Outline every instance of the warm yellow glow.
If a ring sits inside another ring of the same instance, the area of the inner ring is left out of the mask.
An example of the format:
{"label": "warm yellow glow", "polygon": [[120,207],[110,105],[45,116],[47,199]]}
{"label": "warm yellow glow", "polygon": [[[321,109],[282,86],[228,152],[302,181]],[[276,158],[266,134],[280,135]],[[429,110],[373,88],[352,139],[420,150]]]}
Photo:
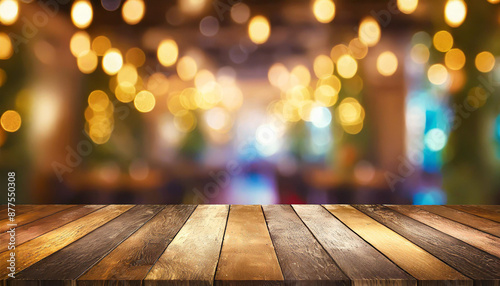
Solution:
{"label": "warm yellow glow", "polygon": [[134,85],[135,85],[138,79],[138,73],[135,67],[131,64],[125,64],[119,71],[117,75],[117,80],[119,84],[124,82],[128,82]]}
{"label": "warm yellow glow", "polygon": [[93,18],[93,12],[91,4],[89,1],[81,0],[74,2],[73,6],[72,7],[71,15],[73,23],[76,27],[83,29],[87,28],[91,23]]}
{"label": "warm yellow glow", "polygon": [[18,112],[11,110],[6,110],[2,115],[0,119],[0,122],[3,129],[8,132],[16,132],[21,126],[21,121],[22,123],[21,117]]}
{"label": "warm yellow glow", "polygon": [[231,122],[231,116],[225,109],[218,107],[212,109],[205,112],[204,117],[205,120],[207,125],[214,130],[216,130],[222,132],[227,132],[231,127],[232,126]]}
{"label": "warm yellow glow", "polygon": [[362,21],[359,27],[358,36],[361,42],[370,47],[374,46],[378,43],[380,39],[381,33],[380,27],[378,23],[374,18],[370,17],[365,17]]}
{"label": "warm yellow glow", "polygon": [[365,115],[364,109],[358,101],[355,98],[349,97],[343,100],[339,105],[338,110],[338,117],[343,128],[346,133],[353,134],[357,134],[362,130],[363,126],[363,122]]}
{"label": "warm yellow glow", "polygon": [[177,63],[177,71],[178,75],[181,80],[186,81],[192,80],[195,76],[197,72],[197,64],[195,60],[189,56],[183,56]]}
{"label": "warm yellow glow", "polygon": [[492,70],[495,64],[495,58],[491,53],[487,51],[483,51],[476,56],[475,61],[475,65],[477,69],[481,72],[486,73]]}
{"label": "warm yellow glow", "polygon": [[178,48],[177,44],[174,40],[169,39],[165,40],[164,40],[159,44],[157,52],[157,56],[160,63],[164,66],[172,66],[177,61],[178,55]]}
{"label": "warm yellow glow", "polygon": [[80,71],[85,74],[89,74],[95,71],[97,67],[98,63],[98,58],[95,52],[91,50],[87,50],[87,51],[80,54],[77,58],[77,65]]}
{"label": "warm yellow glow", "polygon": [[129,82],[123,82],[118,84],[115,90],[115,95],[118,100],[122,102],[127,103],[133,101],[135,97],[136,93],[136,90],[135,85]]}
{"label": "warm yellow glow", "polygon": [[98,90],[92,91],[88,98],[88,102],[89,106],[93,111],[97,112],[101,112],[105,111],[110,103],[109,99],[107,95],[104,91]]}
{"label": "warm yellow glow", "polygon": [[287,69],[283,64],[279,63],[274,63],[270,68],[268,72],[268,78],[270,83],[274,86],[279,88],[284,89],[288,83],[289,79],[289,73]]}
{"label": "warm yellow glow", "polygon": [[241,24],[245,23],[249,19],[250,15],[250,8],[245,4],[241,2],[233,5],[230,12],[231,13],[231,17],[236,23]]}
{"label": "warm yellow glow", "polygon": [[348,55],[343,55],[338,59],[337,66],[337,71],[340,76],[344,78],[351,78],[356,74],[357,70],[357,63],[355,59],[352,56]]}
{"label": "warm yellow glow", "polygon": [[175,114],[174,121],[174,125],[179,131],[187,133],[188,132],[193,131],[196,126],[197,121],[195,115],[190,111],[186,110],[182,110]]}
{"label": "warm yellow glow", "polygon": [[6,33],[0,32],[0,60],[5,60],[10,58],[13,54],[13,50],[12,43],[10,38]]}
{"label": "warm yellow glow", "polygon": [[500,3],[500,0],[486,0],[490,3],[495,4]]}
{"label": "warm yellow glow", "polygon": [[452,48],[454,40],[453,39],[452,35],[448,32],[444,30],[441,30],[434,35],[433,40],[434,47],[439,51],[442,52],[446,52]]}
{"label": "warm yellow glow", "polygon": [[328,107],[333,106],[336,102],[338,98],[338,93],[334,88],[329,85],[321,85],[315,90],[314,95],[315,100],[322,105]]}
{"label": "warm yellow glow", "polygon": [[445,63],[448,68],[452,70],[458,70],[462,69],[465,64],[466,60],[465,54],[459,49],[455,48],[450,50],[445,54]]}
{"label": "warm yellow glow", "polygon": [[297,85],[308,86],[310,82],[311,78],[310,73],[308,68],[303,65],[296,65],[292,70],[290,74],[290,80],[293,86]]}
{"label": "warm yellow glow", "polygon": [[131,64],[135,66],[136,67],[140,67],[143,65],[144,65],[146,57],[145,54],[140,48],[135,47],[133,48],[132,48],[127,51],[125,56],[126,62]]}
{"label": "warm yellow glow", "polygon": [[350,50],[349,49],[346,45],[342,44],[338,44],[331,49],[330,55],[334,63],[337,63],[339,58],[344,55],[349,54]]}
{"label": "warm yellow glow", "polygon": [[368,51],[368,46],[359,40],[359,38],[354,38],[349,42],[349,46],[348,47],[351,55],[356,59],[362,59],[367,55]]}
{"label": "warm yellow glow", "polygon": [[73,56],[77,57],[85,53],[90,50],[90,38],[89,36],[86,32],[82,31],[77,31],[72,37],[70,41],[70,50],[73,55]]}
{"label": "warm yellow glow", "polygon": [[139,92],[136,96],[134,100],[134,105],[138,111],[143,112],[143,113],[150,112],[154,107],[156,103],[156,101],[154,95],[150,92],[146,90],[144,90]]}
{"label": "warm yellow glow", "polygon": [[179,96],[179,101],[182,107],[189,110],[193,110],[197,108],[196,99],[197,96],[200,96],[199,92],[196,88],[190,87],[185,89],[184,89]]}
{"label": "warm yellow glow", "polygon": [[222,98],[221,102],[224,107],[230,111],[236,111],[242,106],[244,98],[243,99],[243,94],[241,90],[238,86],[232,85],[228,85],[230,86],[224,86],[222,90]]}
{"label": "warm yellow glow", "polygon": [[335,16],[335,5],[333,1],[331,0],[315,0],[314,4],[313,5],[313,11],[314,15],[319,22],[322,23],[328,23],[332,21]]}
{"label": "warm yellow glow", "polygon": [[111,47],[111,43],[109,39],[105,36],[97,36],[92,42],[92,50],[99,56],[103,56],[107,50],[109,50]]}
{"label": "warm yellow glow", "polygon": [[445,83],[447,81],[448,77],[448,72],[446,68],[446,67],[441,64],[434,64],[429,68],[427,73],[429,81],[434,84],[437,85],[441,85]]}
{"label": "warm yellow glow", "polygon": [[203,87],[210,83],[212,83],[215,81],[215,77],[212,72],[208,71],[210,70],[203,69],[199,71],[198,72],[195,78],[195,86],[199,89],[201,90]]}
{"label": "warm yellow glow", "polygon": [[182,12],[189,15],[196,15],[202,12],[205,7],[207,3],[207,0],[178,0],[179,7]]}
{"label": "warm yellow glow", "polygon": [[271,29],[269,21],[263,16],[256,16],[251,19],[249,24],[248,27],[248,33],[251,40],[253,42],[257,44],[261,44],[265,43],[268,39],[270,35]]}
{"label": "warm yellow glow", "polygon": [[1,0],[0,3],[0,23],[4,24],[5,25],[11,25],[15,23],[18,18],[19,12],[19,4],[17,0]]}
{"label": "warm yellow glow", "polygon": [[145,4],[143,0],[128,0],[123,4],[122,9],[122,16],[125,22],[130,25],[134,25],[139,23],[143,18],[145,13]]}
{"label": "warm yellow glow", "polygon": [[102,62],[105,73],[109,75],[113,75],[117,73],[122,68],[123,64],[123,60],[121,52],[117,49],[112,48],[107,51],[104,56]]}
{"label": "warm yellow glow", "polygon": [[467,12],[467,8],[465,2],[462,0],[448,0],[445,6],[445,20],[448,25],[452,27],[457,27],[461,25],[464,21],[466,17]]}
{"label": "warm yellow glow", "polygon": [[155,95],[160,96],[158,95],[163,95],[167,93],[169,89],[169,82],[167,78],[164,74],[163,74],[159,72],[153,74],[148,78],[147,83],[147,89],[149,90]]}
{"label": "warm yellow glow", "polygon": [[325,77],[324,77],[317,81],[317,87],[319,87],[322,85],[328,85],[332,87],[336,92],[336,93],[340,92],[341,88],[341,82],[339,78],[334,75],[329,76]]}
{"label": "warm yellow glow", "polygon": [[387,51],[380,54],[377,59],[377,69],[380,74],[384,76],[389,76],[393,75],[396,71],[398,66],[398,61],[396,56],[392,52],[388,51]]}
{"label": "warm yellow glow", "polygon": [[417,44],[412,47],[410,54],[411,58],[415,63],[422,64],[426,63],[429,59],[430,53],[429,49],[426,45],[422,44]]}
{"label": "warm yellow glow", "polygon": [[330,57],[325,55],[320,55],[315,58],[314,62],[313,67],[314,72],[317,78],[321,78],[332,74],[334,70],[334,64]]}
{"label": "warm yellow glow", "polygon": [[402,12],[406,14],[409,14],[413,13],[416,9],[418,5],[418,0],[398,0],[397,3],[398,9]]}

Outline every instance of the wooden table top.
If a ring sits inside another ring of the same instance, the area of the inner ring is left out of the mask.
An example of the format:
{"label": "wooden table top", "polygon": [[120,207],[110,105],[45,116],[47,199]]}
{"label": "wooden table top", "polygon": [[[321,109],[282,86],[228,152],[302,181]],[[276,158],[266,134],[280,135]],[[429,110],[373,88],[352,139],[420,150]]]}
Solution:
{"label": "wooden table top", "polygon": [[257,285],[290,284],[311,285],[324,284],[347,285],[351,284],[376,285],[500,285],[500,206],[411,206],[389,205],[117,205],[16,205],[16,273],[14,279],[8,277],[8,260],[11,254],[7,247],[10,237],[6,206],[1,206],[0,229],[0,283],[4,285],[169,285],[253,284]]}

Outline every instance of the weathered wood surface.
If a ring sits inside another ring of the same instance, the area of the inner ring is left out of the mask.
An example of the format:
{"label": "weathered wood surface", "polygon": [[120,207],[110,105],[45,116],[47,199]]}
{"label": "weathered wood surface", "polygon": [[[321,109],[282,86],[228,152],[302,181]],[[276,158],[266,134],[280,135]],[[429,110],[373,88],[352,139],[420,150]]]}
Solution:
{"label": "weathered wood surface", "polygon": [[[496,206],[450,206],[312,205],[199,205],[108,205],[50,206],[18,205],[16,209],[16,260],[15,279],[9,278],[8,259],[11,252],[7,247],[11,237],[9,232],[0,233],[0,285],[82,285],[86,286],[103,285],[368,285],[500,285],[500,222],[500,208]],[[0,212],[0,222],[8,223],[7,211],[4,205]]]}

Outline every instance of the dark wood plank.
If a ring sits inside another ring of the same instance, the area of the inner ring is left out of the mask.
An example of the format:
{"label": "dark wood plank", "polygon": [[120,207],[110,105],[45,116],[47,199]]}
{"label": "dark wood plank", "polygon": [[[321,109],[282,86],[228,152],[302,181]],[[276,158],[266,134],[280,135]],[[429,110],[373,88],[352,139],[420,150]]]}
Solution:
{"label": "dark wood plank", "polygon": [[349,279],[340,269],[313,236],[297,215],[290,205],[266,205],[262,206],[271,236],[285,280],[285,284],[316,285],[350,285]]}
{"label": "dark wood plank", "polygon": [[490,210],[485,209],[478,206],[470,205],[449,205],[445,206],[448,207],[462,211],[478,216],[489,219],[496,222],[500,222],[500,213]]}
{"label": "dark wood plank", "polygon": [[473,281],[452,268],[424,250],[388,228],[351,206],[347,205],[325,205],[325,208],[351,229],[400,267],[411,275],[419,280],[419,285],[436,285],[447,281],[455,285],[472,285]]}
{"label": "dark wood plank", "polygon": [[377,205],[355,205],[354,207],[393,230],[420,247],[424,249],[467,276],[474,279],[478,283],[486,285],[497,285],[500,281],[500,260],[494,256],[480,250],[469,245],[464,242],[443,233],[424,224],[386,207]]}
{"label": "dark wood plank", "polygon": [[388,207],[440,231],[458,239],[495,256],[500,257],[500,238],[494,236],[456,222],[442,217],[413,206],[393,206],[388,206]]}
{"label": "dark wood plank", "polygon": [[360,283],[368,285],[378,285],[382,284],[401,285],[416,285],[417,281],[406,273],[358,236],[320,205],[292,205],[299,216],[312,232],[316,238],[348,277],[356,284]]}
{"label": "dark wood plank", "polygon": [[36,220],[60,211],[75,206],[73,205],[37,205],[21,205],[15,207],[15,221],[11,222],[7,216],[0,221],[0,233],[7,231],[11,227],[7,225],[12,223],[17,224],[17,227],[21,226],[25,224]]}
{"label": "dark wood plank", "polygon": [[222,244],[229,209],[229,205],[200,205],[196,209],[149,272],[144,281],[144,285],[173,285],[177,284],[202,285],[209,285],[213,284],[217,264]]}
{"label": "dark wood plank", "polygon": [[262,210],[260,205],[231,205],[223,243],[215,278],[217,285],[238,285],[240,281],[246,284],[265,285],[276,285],[283,284],[283,277],[277,257],[267,227]]}
{"label": "dark wood plank", "polygon": [[16,281],[25,280],[38,281],[42,280],[44,281],[51,280],[55,281],[74,280],[76,279],[129,236],[142,226],[155,215],[165,207],[154,205],[139,205],[134,207],[68,246],[39,261],[31,266],[20,272],[16,277]]}
{"label": "dark wood plank", "polygon": [[[111,205],[98,210],[63,226],[38,237],[23,244],[16,248],[16,270],[19,272],[77,240],[106,223],[110,220],[120,215],[124,212],[133,207],[132,205]],[[7,260],[10,254],[9,252],[0,253],[0,279],[6,279],[8,274],[7,265]]]}
{"label": "dark wood plank", "polygon": [[77,280],[77,285],[109,285],[117,280],[121,280],[128,285],[141,285],[142,281],[152,267],[194,210],[196,206],[190,205],[169,205],[149,221],[87,272]]}
{"label": "dark wood plank", "polygon": [[[76,206],[59,212],[38,220],[16,228],[16,245],[18,246],[28,241],[57,228],[65,224],[82,217],[94,211],[103,207],[103,205],[85,205],[80,206]],[[2,252],[7,250],[7,244],[10,238],[10,233],[2,233],[0,236],[0,245],[4,245],[5,249],[1,249]]]}
{"label": "dark wood plank", "polygon": [[483,218],[461,211],[443,206],[437,205],[422,205],[417,207],[455,221],[493,235],[500,237],[500,224],[490,220]]}

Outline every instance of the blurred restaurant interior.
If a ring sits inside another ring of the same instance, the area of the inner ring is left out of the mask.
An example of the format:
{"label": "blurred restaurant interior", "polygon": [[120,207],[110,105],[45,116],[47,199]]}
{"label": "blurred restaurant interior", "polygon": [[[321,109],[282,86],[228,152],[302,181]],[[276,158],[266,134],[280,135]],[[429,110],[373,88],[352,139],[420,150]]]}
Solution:
{"label": "blurred restaurant interior", "polygon": [[0,180],[7,189],[7,172],[15,171],[18,203],[226,203],[243,204],[322,203],[500,204],[500,63],[500,0],[176,0],[164,1],[142,0],[0,0]]}

